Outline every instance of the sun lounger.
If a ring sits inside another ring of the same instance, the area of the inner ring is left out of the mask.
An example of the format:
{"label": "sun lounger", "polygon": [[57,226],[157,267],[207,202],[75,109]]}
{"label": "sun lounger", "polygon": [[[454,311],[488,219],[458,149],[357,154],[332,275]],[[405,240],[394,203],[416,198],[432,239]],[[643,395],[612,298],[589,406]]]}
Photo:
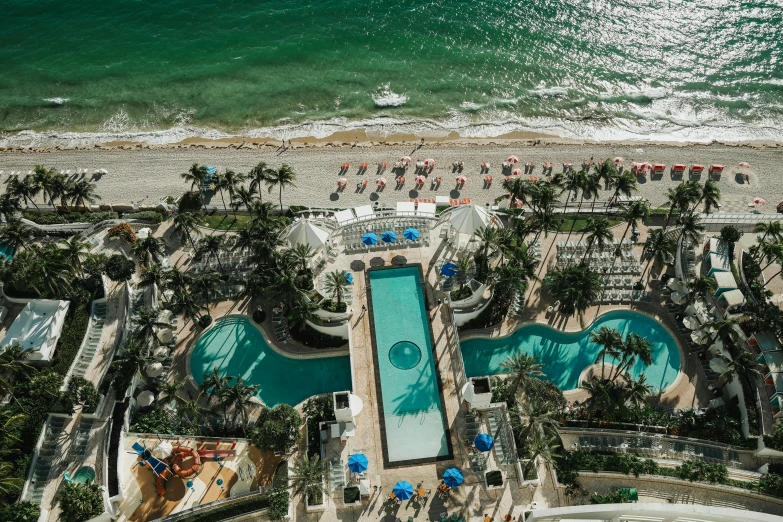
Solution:
{"label": "sun lounger", "polygon": [[712,178],[716,179],[720,179],[722,173],[724,169],[724,166],[715,164],[709,166],[709,176]]}

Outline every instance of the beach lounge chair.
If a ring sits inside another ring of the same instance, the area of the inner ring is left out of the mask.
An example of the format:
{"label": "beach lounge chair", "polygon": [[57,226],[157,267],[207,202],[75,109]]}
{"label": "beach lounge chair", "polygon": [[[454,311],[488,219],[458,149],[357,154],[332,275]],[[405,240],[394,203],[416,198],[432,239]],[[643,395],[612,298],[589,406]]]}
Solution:
{"label": "beach lounge chair", "polygon": [[704,169],[704,165],[696,164],[691,164],[689,171],[689,176],[692,178],[696,178],[696,179],[700,178],[702,173]]}
{"label": "beach lounge chair", "polygon": [[662,178],[664,174],[666,168],[666,164],[657,163],[652,165],[651,176],[652,177]]}
{"label": "beach lounge chair", "polygon": [[722,173],[724,169],[724,166],[715,164],[713,164],[709,166],[709,170],[708,172],[710,177],[716,179],[720,179]]}
{"label": "beach lounge chair", "polygon": [[672,179],[681,179],[687,169],[687,165],[683,164],[674,164],[671,168],[671,175]]}

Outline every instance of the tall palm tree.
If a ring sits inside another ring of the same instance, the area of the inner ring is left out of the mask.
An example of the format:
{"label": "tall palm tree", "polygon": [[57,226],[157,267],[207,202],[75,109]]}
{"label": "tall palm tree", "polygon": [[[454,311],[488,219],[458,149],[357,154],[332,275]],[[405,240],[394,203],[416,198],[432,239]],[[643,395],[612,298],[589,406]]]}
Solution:
{"label": "tall palm tree", "polygon": [[126,377],[131,377],[135,375],[141,375],[144,368],[150,360],[146,341],[143,342],[138,336],[131,336],[125,346],[121,354],[113,360],[111,364],[115,369],[115,375]]}
{"label": "tall palm tree", "polygon": [[553,460],[553,456],[559,448],[559,438],[556,436],[548,438],[534,438],[528,442],[528,449],[530,453],[530,458],[525,465],[523,471],[523,475],[527,481],[537,458],[540,457],[548,466]]}
{"label": "tall palm tree", "polygon": [[623,344],[623,340],[619,331],[614,328],[610,328],[606,326],[603,326],[590,332],[590,341],[602,347],[597,356],[595,363],[601,362],[602,376],[604,375],[605,359],[607,355],[612,358],[618,358],[620,355],[620,350]]}
{"label": "tall palm tree", "polygon": [[17,218],[12,218],[0,227],[0,240],[15,250],[23,246],[27,246],[34,239],[42,236],[42,233],[36,228],[27,225]]}
{"label": "tall palm tree", "polygon": [[150,340],[156,335],[156,329],[170,327],[171,325],[158,320],[159,311],[156,309],[149,309],[143,306],[138,308],[132,320],[136,333],[143,339]]}
{"label": "tall palm tree", "polygon": [[185,399],[179,395],[187,379],[184,378],[180,380],[168,381],[168,380],[159,385],[158,390],[158,398],[161,400],[165,398],[167,403],[182,403]]}
{"label": "tall palm tree", "polygon": [[225,387],[220,391],[220,399],[224,407],[233,407],[234,411],[232,419],[232,423],[236,425],[238,417],[242,421],[241,425],[244,433],[246,431],[248,419],[248,409],[253,403],[252,399],[258,391],[258,385],[246,385],[241,377],[237,377],[236,382],[233,386]]}
{"label": "tall palm tree", "polygon": [[713,210],[719,208],[719,204],[721,197],[721,193],[717,182],[711,179],[707,179],[702,187],[698,201],[696,202],[691,210],[695,212],[699,205],[704,204],[704,211],[707,215]]}
{"label": "tall palm tree", "polygon": [[75,207],[83,207],[90,211],[90,205],[101,199],[101,197],[96,194],[96,185],[85,180],[81,180],[74,183],[63,193],[65,198],[70,201],[70,204]]}
{"label": "tall palm tree", "polygon": [[290,166],[283,164],[279,169],[270,171],[267,181],[270,193],[275,186],[279,187],[279,201],[281,214],[283,210],[282,199],[282,192],[285,187],[290,186],[296,186],[294,182],[296,181],[296,174]]}
{"label": "tall palm tree", "polygon": [[706,228],[699,222],[701,218],[695,213],[686,211],[679,216],[678,223],[680,226],[680,237],[685,239],[694,244],[699,243],[701,235]]}
{"label": "tall palm tree", "polygon": [[648,231],[648,236],[645,242],[642,257],[649,256],[649,258],[644,269],[640,275],[638,284],[642,287],[642,282],[647,271],[653,263],[662,265],[675,257],[676,243],[673,238],[669,237],[663,229],[653,229]]}
{"label": "tall palm tree", "polygon": [[57,244],[61,247],[64,260],[71,266],[73,270],[77,272],[84,278],[84,273],[82,267],[82,262],[88,254],[90,250],[90,244],[83,241],[80,235],[76,234],[67,239],[60,239]]}
{"label": "tall palm tree", "polygon": [[300,331],[306,329],[308,321],[312,322],[317,317],[316,313],[320,308],[318,304],[310,300],[304,296],[301,296],[291,307],[287,314],[288,324],[292,327]]}
{"label": "tall palm tree", "polygon": [[133,247],[133,251],[136,256],[139,263],[142,267],[147,267],[152,263],[160,264],[161,260],[165,257],[165,245],[161,239],[151,236],[144,238],[138,239]]}
{"label": "tall palm tree", "polygon": [[631,333],[623,344],[623,358],[617,367],[614,375],[612,381],[616,380],[622,374],[628,372],[637,361],[641,361],[645,367],[653,364],[652,343],[635,333]]}
{"label": "tall palm tree", "polygon": [[[222,186],[225,188],[229,195],[229,200],[233,203],[236,197],[237,188],[240,188],[246,179],[246,175],[234,171],[228,168],[223,175],[223,181]],[[236,220],[236,209],[234,209],[234,216]]]}
{"label": "tall palm tree", "polygon": [[674,188],[667,189],[667,201],[669,205],[669,210],[667,213],[666,221],[663,229],[664,233],[668,227],[670,219],[676,210],[682,213],[688,210],[699,198],[701,193],[701,189],[698,183],[686,182],[682,182]]}
{"label": "tall palm tree", "polygon": [[206,201],[203,195],[202,186],[204,181],[208,175],[206,166],[201,166],[196,163],[194,163],[187,172],[181,174],[180,177],[190,184],[190,191],[195,191],[198,193],[205,211],[207,210]]}
{"label": "tall palm tree", "polygon": [[605,161],[599,162],[593,164],[593,173],[598,182],[603,181],[607,190],[615,186],[615,179],[619,174],[616,165],[609,157]]}
{"label": "tall palm tree", "polygon": [[193,278],[190,289],[193,293],[200,296],[204,300],[207,314],[210,314],[210,308],[213,297],[218,299],[221,295],[219,290],[223,280],[221,275],[215,271],[200,273]]}
{"label": "tall palm tree", "polygon": [[570,316],[576,313],[581,314],[598,299],[603,287],[603,283],[596,272],[583,265],[570,265],[562,268],[556,268],[549,270],[544,280],[545,285],[553,296],[561,302],[560,313],[566,316]]}
{"label": "tall palm tree", "polygon": [[[189,287],[193,280],[193,275],[187,271],[183,271],[173,265],[172,267],[164,271],[161,269],[162,289],[171,291],[172,295],[176,297],[181,296],[185,294],[189,294]],[[155,268],[152,265],[150,269]],[[142,272],[142,277],[145,275]]]}
{"label": "tall palm tree", "polygon": [[286,251],[286,253],[295,263],[299,265],[302,273],[307,273],[309,260],[313,258],[316,252],[309,245],[303,244],[299,244],[294,247]]}
{"label": "tall palm tree", "polygon": [[199,325],[203,317],[201,313],[202,309],[198,304],[193,296],[188,292],[180,292],[175,294],[170,304],[170,308],[175,314],[179,314]]}
{"label": "tall palm tree", "polygon": [[[156,287],[161,291],[163,290],[166,282],[167,272],[159,265],[153,264],[140,272],[137,286],[141,288],[152,287]],[[164,295],[164,300],[166,300]]]}
{"label": "tall palm tree", "polygon": [[460,284],[460,291],[468,281],[469,274],[473,267],[473,261],[471,257],[467,255],[462,255],[456,259],[457,280]]}
{"label": "tall palm tree", "polygon": [[718,377],[726,379],[721,387],[723,387],[727,384],[732,381],[735,376],[748,385],[753,388],[753,381],[757,379],[761,374],[761,366],[754,357],[753,355],[746,351],[742,351],[735,357],[731,360],[726,361],[727,369]]}
{"label": "tall palm tree", "polygon": [[[567,191],[566,199],[564,205],[563,212],[564,216],[568,216],[567,212],[569,203],[573,199],[575,199],[577,194],[584,184],[587,177],[587,173],[583,168],[578,171],[569,170],[565,175],[562,181],[560,196]],[[572,219],[571,230],[573,230],[578,215]]]}
{"label": "tall palm tree", "polygon": [[706,299],[707,295],[712,294],[716,288],[716,283],[714,279],[707,277],[698,277],[690,280],[687,284],[689,295],[692,299],[689,299],[688,304],[692,303],[699,297]]}
{"label": "tall palm tree", "polygon": [[199,426],[201,417],[204,411],[200,403],[203,392],[201,392],[195,397],[188,391],[188,399],[182,399],[179,411],[188,421],[191,426]]}
{"label": "tall palm tree", "polygon": [[612,234],[610,228],[610,224],[607,218],[603,217],[599,217],[597,218],[591,218],[588,222],[585,228],[588,233],[587,239],[588,243],[585,253],[581,261],[582,266],[586,264],[587,259],[595,245],[601,248],[605,247],[612,239]]}
{"label": "tall palm tree", "polygon": [[48,169],[37,164],[34,168],[34,172],[32,178],[33,183],[39,186],[44,195],[44,203],[48,200],[49,204],[55,207],[55,211],[58,211],[55,201],[56,197],[51,193],[54,185],[54,180],[57,173],[54,169]]}
{"label": "tall palm tree", "polygon": [[299,456],[295,459],[291,471],[291,484],[295,494],[304,494],[311,503],[316,503],[318,499],[323,498],[324,492],[324,485],[329,483],[329,474],[328,470],[320,460],[320,456],[316,454],[311,457],[309,457],[307,452],[300,452]]}
{"label": "tall palm tree", "polygon": [[546,439],[553,435],[556,435],[559,424],[557,417],[557,412],[555,412],[551,403],[536,397],[526,397],[526,400],[519,402],[516,407],[517,411],[511,416],[512,422],[512,427],[522,440],[530,441],[535,440]]}
{"label": "tall palm tree", "polygon": [[710,322],[702,326],[703,331],[713,332],[708,342],[697,351],[704,353],[714,346],[719,339],[726,345],[736,343],[739,338],[739,334],[737,330],[739,323],[737,319],[727,317],[717,321]]}
{"label": "tall palm tree", "polygon": [[324,281],[324,289],[332,298],[336,299],[337,304],[341,303],[350,285],[345,272],[339,270],[335,270],[326,274]]}
{"label": "tall palm tree", "polygon": [[576,216],[572,221],[566,240],[569,241],[575,227],[576,220],[581,214],[582,207],[585,197],[589,197],[591,200],[591,217],[594,209],[595,203],[600,191],[600,182],[596,174],[590,173],[584,173],[584,171],[580,171],[579,184],[580,196]]}
{"label": "tall palm tree", "polygon": [[226,247],[226,239],[224,235],[208,235],[198,241],[196,252],[196,258],[199,259],[206,258],[207,260],[214,259],[216,260],[221,272],[223,272],[223,267],[220,258],[220,254]]}
{"label": "tall palm tree", "polygon": [[637,184],[636,177],[631,171],[625,171],[622,173],[617,175],[610,179],[609,184],[609,188],[614,190],[611,201],[607,206],[607,215],[610,210],[618,201],[618,197],[621,195],[628,197],[637,190]]}
{"label": "tall palm tree", "polygon": [[20,199],[25,202],[30,202],[36,208],[36,212],[40,210],[35,201],[35,197],[41,192],[41,187],[34,183],[32,177],[27,177],[21,180],[15,176],[12,176],[6,182],[6,193],[15,198]]}
{"label": "tall palm tree", "polygon": [[634,406],[638,407],[644,404],[647,398],[653,391],[653,386],[647,383],[646,375],[643,373],[635,380],[626,375],[624,379],[626,384],[625,398],[628,403]]}
{"label": "tall palm tree", "polygon": [[11,194],[5,193],[7,194],[0,195],[0,215],[7,221],[15,218],[17,214],[22,211],[22,206],[19,198]]}
{"label": "tall palm tree", "polygon": [[248,172],[248,176],[250,183],[250,190],[258,192],[260,198],[261,184],[267,184],[270,176],[270,170],[265,162],[260,162]]}
{"label": "tall palm tree", "polygon": [[200,215],[193,212],[182,212],[176,214],[173,219],[173,228],[182,243],[189,242],[194,251],[196,250],[196,246],[193,237],[201,235],[201,231],[199,227],[200,221]]}
{"label": "tall palm tree", "polygon": [[520,388],[524,391],[533,378],[545,376],[542,370],[543,365],[537,362],[537,357],[526,353],[521,350],[510,356],[507,356],[506,360],[500,363],[500,367],[513,375],[513,379],[510,390],[510,393],[513,397]]}
{"label": "tall palm tree", "polygon": [[485,271],[489,266],[489,255],[490,249],[494,249],[497,245],[498,237],[497,229],[488,225],[487,227],[483,227],[475,231],[474,235],[478,238],[481,243],[481,251]]}
{"label": "tall palm tree", "polygon": [[[650,214],[649,206],[645,201],[637,200],[621,210],[619,216],[622,220],[626,221],[627,225],[621,239],[620,244],[621,246],[624,241],[631,226],[636,229],[639,221],[647,219]],[[620,251],[614,253],[616,256],[620,254]]]}
{"label": "tall palm tree", "polygon": [[212,372],[203,374],[202,382],[199,388],[202,393],[207,393],[207,402],[211,404],[213,397],[220,397],[221,392],[228,387],[232,378],[226,375],[222,375],[217,366],[214,366]]}
{"label": "tall palm tree", "polygon": [[[763,236],[757,241],[761,244],[765,243],[768,235],[776,242],[783,240],[783,226],[780,221],[774,221],[772,222],[760,222],[756,224],[754,231],[756,234],[763,233]],[[756,251],[753,255],[754,259],[759,250]]]}
{"label": "tall palm tree", "polygon": [[242,185],[233,190],[232,199],[232,207],[234,210],[236,220],[236,213],[240,206],[244,206],[247,211],[251,211],[257,193],[255,188],[251,186],[250,190]]}

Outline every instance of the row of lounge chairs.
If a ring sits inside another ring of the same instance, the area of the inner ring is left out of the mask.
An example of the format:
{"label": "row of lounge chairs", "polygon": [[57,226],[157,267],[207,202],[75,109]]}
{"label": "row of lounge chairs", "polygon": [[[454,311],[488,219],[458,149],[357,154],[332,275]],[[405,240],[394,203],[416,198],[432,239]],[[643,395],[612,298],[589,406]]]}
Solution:
{"label": "row of lounge chairs", "polygon": [[282,309],[273,309],[272,321],[275,329],[276,340],[284,345],[290,337],[290,335],[287,323],[283,313]]}

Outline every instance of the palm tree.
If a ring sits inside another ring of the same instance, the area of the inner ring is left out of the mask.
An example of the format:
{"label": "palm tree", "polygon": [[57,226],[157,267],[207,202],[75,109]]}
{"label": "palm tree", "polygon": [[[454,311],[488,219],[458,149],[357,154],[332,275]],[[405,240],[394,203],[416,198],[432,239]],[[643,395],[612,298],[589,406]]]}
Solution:
{"label": "palm tree", "polygon": [[646,376],[643,372],[639,377],[635,380],[626,375],[625,378],[626,387],[625,396],[628,403],[634,406],[638,407],[644,404],[647,398],[653,391],[653,386],[647,383]]}
{"label": "palm tree", "polygon": [[719,204],[721,197],[721,193],[717,182],[711,179],[707,179],[701,189],[700,197],[692,209],[694,212],[703,202],[704,206],[704,211],[707,215],[713,210],[719,208]]}
{"label": "palm tree", "polygon": [[96,186],[88,181],[83,180],[75,182],[68,191],[64,193],[66,198],[70,200],[71,204],[76,207],[83,207],[90,211],[90,205],[101,199],[101,197],[96,194]]}
{"label": "palm tree", "polygon": [[[636,229],[639,221],[647,219],[650,214],[649,206],[644,201],[638,200],[633,202],[628,206],[624,208],[620,211],[619,216],[622,220],[626,221],[627,225],[620,241],[620,246],[623,243],[628,231],[632,227]],[[616,257],[620,255],[619,246],[618,247],[618,251],[615,252]]]}
{"label": "palm tree", "polygon": [[143,339],[148,340],[155,336],[156,328],[166,328],[172,326],[169,324],[164,322],[158,321],[158,317],[159,311],[155,309],[149,309],[143,306],[138,308],[135,315],[132,319],[137,334]]}
{"label": "palm tree", "polygon": [[585,228],[589,234],[587,238],[588,244],[584,255],[581,261],[581,265],[585,265],[587,258],[591,252],[592,248],[597,245],[601,249],[612,240],[612,234],[610,228],[610,224],[607,218],[603,217],[599,217],[597,218],[591,218],[588,222]]}
{"label": "palm tree", "polygon": [[[629,171],[624,171],[624,172],[615,176],[609,180],[609,188],[614,190],[612,198],[607,208],[607,215],[614,204],[617,203],[618,197],[621,195],[628,197],[637,190],[637,183],[635,175]],[[610,160],[609,163],[613,163]]]}
{"label": "palm tree", "polygon": [[204,166],[200,166],[195,162],[188,171],[180,175],[181,178],[190,183],[190,191],[195,191],[198,193],[204,207],[205,212],[207,210],[206,201],[203,196],[202,185],[207,176],[207,168]]}
{"label": "palm tree", "polygon": [[58,244],[61,248],[64,260],[71,266],[73,270],[79,272],[83,279],[84,275],[82,267],[82,260],[88,255],[90,248],[90,244],[81,240],[81,236],[77,234],[67,239],[59,239]]}
{"label": "palm tree", "polygon": [[570,265],[565,267],[550,269],[543,281],[552,295],[561,302],[560,313],[567,316],[577,313],[581,314],[598,299],[603,287],[603,283],[596,272],[583,265]]}
{"label": "palm tree", "polygon": [[515,396],[517,391],[521,388],[524,391],[533,378],[545,376],[542,370],[543,365],[537,362],[537,357],[521,351],[521,350],[511,356],[507,356],[506,360],[500,363],[499,366],[514,376],[510,390],[510,395]]}
{"label": "palm tree", "polygon": [[646,367],[653,363],[652,347],[652,343],[648,341],[644,338],[632,332],[623,344],[623,358],[617,367],[616,372],[612,378],[612,381],[616,380],[620,375],[627,371],[635,364],[637,360],[641,361]]}
{"label": "palm tree", "polygon": [[754,357],[753,355],[746,351],[742,351],[735,357],[731,360],[726,361],[727,368],[719,377],[725,379],[724,383],[721,388],[733,380],[734,376],[736,376],[747,385],[753,388],[753,381],[757,379],[761,374],[761,366]]}
{"label": "palm tree", "polygon": [[668,227],[670,219],[676,208],[681,213],[686,211],[694,203],[699,199],[701,193],[701,189],[698,183],[694,184],[690,182],[682,182],[674,188],[667,189],[667,200],[669,207],[665,224],[662,230],[665,232]]}
{"label": "palm tree", "polygon": [[[222,177],[222,188],[226,189],[229,195],[229,198],[232,203],[235,199],[236,191],[244,182],[247,177],[243,174],[229,169],[225,171]],[[236,209],[234,209],[234,216],[236,221]]]}
{"label": "palm tree", "polygon": [[176,214],[173,219],[173,227],[179,238],[182,243],[188,241],[195,252],[196,246],[193,239],[193,235],[199,236],[202,233],[199,227],[200,221],[200,216],[193,212],[182,212]]}
{"label": "palm tree", "polygon": [[517,411],[511,416],[512,422],[512,426],[521,439],[529,441],[536,440],[546,440],[549,436],[557,434],[557,429],[559,425],[557,414],[553,409],[551,403],[536,397],[527,397],[525,401],[521,401],[516,407]]}
{"label": "palm tree", "polygon": [[19,198],[7,193],[0,196],[0,215],[7,221],[14,219],[17,214],[22,211],[22,206],[19,200]]}
{"label": "palm tree", "polygon": [[530,199],[535,189],[533,184],[519,176],[517,176],[503,182],[503,187],[508,193],[496,198],[495,203],[499,203],[501,200],[510,199],[509,206],[513,208],[515,205],[516,201],[522,201],[525,205],[529,204]]}
{"label": "palm tree", "polygon": [[484,263],[484,270],[488,269],[489,265],[489,250],[497,246],[498,236],[497,229],[488,225],[487,227],[483,227],[475,231],[474,235],[481,241],[481,258]]}
{"label": "palm tree", "polygon": [[199,240],[196,250],[196,258],[199,259],[206,258],[208,262],[211,258],[216,260],[221,272],[223,272],[223,267],[220,258],[220,253],[225,249],[226,243],[226,239],[224,235],[209,235]]}
{"label": "palm tree", "polygon": [[159,265],[154,264],[141,271],[137,285],[140,288],[153,287],[153,286],[158,288],[158,290],[163,290],[166,282],[167,272]]}
{"label": "palm tree", "polygon": [[12,197],[27,202],[29,201],[36,208],[36,212],[40,210],[35,201],[35,197],[40,193],[41,189],[38,185],[34,183],[32,177],[27,177],[22,180],[14,176],[9,178],[6,182],[6,193]]}
{"label": "palm tree", "polygon": [[581,215],[581,211],[583,203],[585,197],[590,197],[592,202],[591,213],[594,208],[595,202],[599,194],[600,188],[600,183],[596,175],[587,173],[580,169],[578,178],[579,190],[581,191],[576,215],[572,222],[567,236],[566,241],[570,241],[570,237],[573,232],[577,218]]}
{"label": "palm tree", "polygon": [[593,174],[598,182],[603,180],[607,189],[611,188],[616,185],[615,180],[619,174],[616,166],[610,158],[608,158],[604,161],[593,164]]}
{"label": "palm tree", "polygon": [[0,226],[0,240],[15,250],[30,243],[34,239],[42,236],[42,233],[36,228],[30,227],[20,220],[15,218],[10,218],[4,225]]}
{"label": "palm tree", "polygon": [[217,298],[221,297],[220,291],[220,287],[223,281],[221,276],[218,272],[212,271],[199,274],[193,278],[190,289],[193,293],[202,297],[206,305],[206,311],[209,315],[213,296]]}
{"label": "palm tree", "polygon": [[688,305],[695,301],[698,296],[705,300],[708,294],[712,294],[716,288],[716,283],[714,279],[707,277],[692,278],[687,284],[687,286],[689,293]]}
{"label": "palm tree", "polygon": [[294,247],[286,251],[286,253],[296,264],[300,265],[300,269],[302,273],[307,273],[309,260],[315,256],[315,251],[309,245],[303,244],[299,244]]}
{"label": "palm tree", "polygon": [[464,255],[457,258],[456,263],[457,276],[457,280],[460,284],[460,291],[468,281],[469,274],[473,266],[473,261],[471,257],[467,255]]}
{"label": "palm tree", "polygon": [[260,189],[262,184],[267,184],[270,176],[270,170],[265,162],[259,162],[256,166],[251,169],[248,175],[250,182],[250,190],[258,192],[260,198]]}
{"label": "palm tree", "polygon": [[[584,184],[587,177],[587,173],[583,168],[578,171],[571,170],[565,174],[561,187],[560,195],[562,196],[563,192],[567,192],[566,198],[563,210],[563,215],[567,216],[568,205],[571,200],[576,198],[576,196],[581,188]],[[573,230],[578,215],[572,219],[571,230]]]}
{"label": "palm tree", "polygon": [[149,361],[149,356],[146,341],[143,343],[137,336],[131,336],[126,344],[122,353],[112,361],[112,366],[116,368],[115,375],[118,375],[131,377],[136,374],[141,375],[144,368]]}
{"label": "palm tree", "polygon": [[183,398],[178,395],[187,380],[184,378],[178,381],[164,381],[158,388],[158,399],[168,398],[167,403],[179,403],[183,402]]}
{"label": "palm tree", "polygon": [[604,376],[605,360],[607,355],[613,358],[618,358],[620,355],[620,350],[623,344],[623,340],[619,331],[614,328],[610,328],[606,326],[602,326],[596,330],[590,332],[590,338],[591,342],[602,347],[598,354],[595,363],[601,362],[602,376]]}
{"label": "palm tree", "polygon": [[283,210],[282,199],[282,192],[285,187],[290,186],[295,186],[296,175],[291,167],[285,164],[276,170],[271,170],[267,179],[267,183],[269,188],[269,193],[275,186],[279,186],[279,201],[281,214]]}
{"label": "palm tree", "polygon": [[653,262],[661,265],[674,258],[676,247],[676,243],[673,238],[667,236],[663,229],[653,229],[648,231],[648,236],[645,242],[642,257],[643,259],[645,255],[649,256],[646,266],[640,275],[639,284],[641,287],[646,272]]}
{"label": "palm tree", "polygon": [[[8,394],[19,404],[17,399],[13,392],[14,386],[22,378],[27,379],[38,370],[29,363],[29,351],[23,349],[18,340],[14,340],[11,344],[5,346],[0,354],[0,394],[4,395]],[[26,411],[23,406],[21,410]]]}
{"label": "palm tree", "polygon": [[720,339],[726,345],[736,343],[739,337],[737,329],[739,325],[738,320],[733,318],[725,318],[720,320],[710,322],[702,326],[703,331],[712,331],[712,335],[708,343],[701,347],[699,351],[705,353]]}
{"label": "palm tree", "polygon": [[188,292],[183,292],[176,292],[169,308],[176,314],[179,314],[199,325],[202,318],[201,312],[202,308],[196,302],[194,297]]}
{"label": "palm tree", "polygon": [[236,377],[236,383],[232,386],[223,388],[220,392],[220,398],[224,406],[233,406],[234,411],[232,422],[236,426],[237,418],[241,418],[243,432],[246,431],[248,419],[248,409],[253,403],[252,399],[258,391],[258,385],[246,385],[241,377]]}
{"label": "palm tree", "polygon": [[319,503],[324,494],[324,485],[328,486],[329,478],[329,473],[327,469],[320,460],[319,455],[308,456],[307,452],[301,452],[294,462],[292,467],[291,484],[295,494],[304,494],[310,503]]}
{"label": "palm tree", "polygon": [[[780,221],[774,221],[772,222],[760,222],[756,224],[754,231],[756,234],[763,233],[763,236],[759,239],[759,243],[764,244],[768,235],[772,237],[775,242],[779,242],[783,237],[783,226]],[[755,252],[758,253],[759,249]],[[753,256],[755,259],[755,254]]]}
{"label": "palm tree", "polygon": [[133,247],[133,251],[142,267],[148,267],[152,263],[159,264],[165,255],[165,247],[161,239],[151,236],[145,237],[147,238],[138,239]]}
{"label": "palm tree", "polygon": [[[160,270],[160,278],[155,278],[161,280],[162,286],[157,281],[153,281],[161,288],[165,290],[169,290],[175,297],[189,294],[189,288],[194,278],[190,272],[183,271],[176,267],[172,266],[166,270]],[[149,270],[157,269],[157,265],[152,265]],[[144,275],[142,272],[142,282]]]}
{"label": "palm tree", "polygon": [[240,206],[244,206],[248,212],[251,209],[257,193],[255,188],[251,186],[250,190],[242,185],[233,190],[232,199],[232,207],[234,210],[236,220],[236,212]]}
{"label": "palm tree", "polygon": [[201,415],[204,413],[200,403],[203,392],[201,392],[195,397],[188,391],[188,399],[182,399],[179,412],[187,418],[190,425],[193,426],[199,426]]}
{"label": "palm tree", "polygon": [[[273,299],[279,299],[289,304],[293,303],[303,294],[303,290],[300,286],[300,282],[293,269],[286,267],[282,267],[271,270],[271,274],[265,276],[266,284],[266,288],[272,295]],[[327,274],[325,285],[328,283],[330,274]],[[345,290],[337,290],[336,287],[334,290],[340,292]]]}
{"label": "palm tree", "polygon": [[699,243],[701,234],[705,231],[705,227],[699,223],[700,217],[692,212],[686,212],[681,214],[678,220],[678,224],[680,225],[680,238],[684,238],[694,244]]}
{"label": "palm tree", "polygon": [[350,285],[345,272],[339,270],[335,270],[327,274],[324,280],[324,289],[332,298],[336,299],[338,306],[341,302]]}
{"label": "palm tree", "polygon": [[44,202],[48,201],[55,209],[57,212],[57,208],[55,202],[56,197],[52,195],[52,191],[54,178],[57,173],[52,169],[48,169],[37,164],[34,168],[34,172],[31,180],[40,188],[44,195]]}
{"label": "palm tree", "polygon": [[220,371],[216,365],[212,372],[203,374],[203,380],[199,388],[202,393],[207,393],[207,402],[210,403],[215,396],[219,397],[221,392],[227,387],[232,378],[226,375],[221,375]]}
{"label": "palm tree", "polygon": [[290,326],[302,332],[307,326],[308,321],[312,322],[317,317],[316,313],[320,308],[318,304],[312,301],[305,296],[301,296],[291,307],[287,315],[288,322]]}

